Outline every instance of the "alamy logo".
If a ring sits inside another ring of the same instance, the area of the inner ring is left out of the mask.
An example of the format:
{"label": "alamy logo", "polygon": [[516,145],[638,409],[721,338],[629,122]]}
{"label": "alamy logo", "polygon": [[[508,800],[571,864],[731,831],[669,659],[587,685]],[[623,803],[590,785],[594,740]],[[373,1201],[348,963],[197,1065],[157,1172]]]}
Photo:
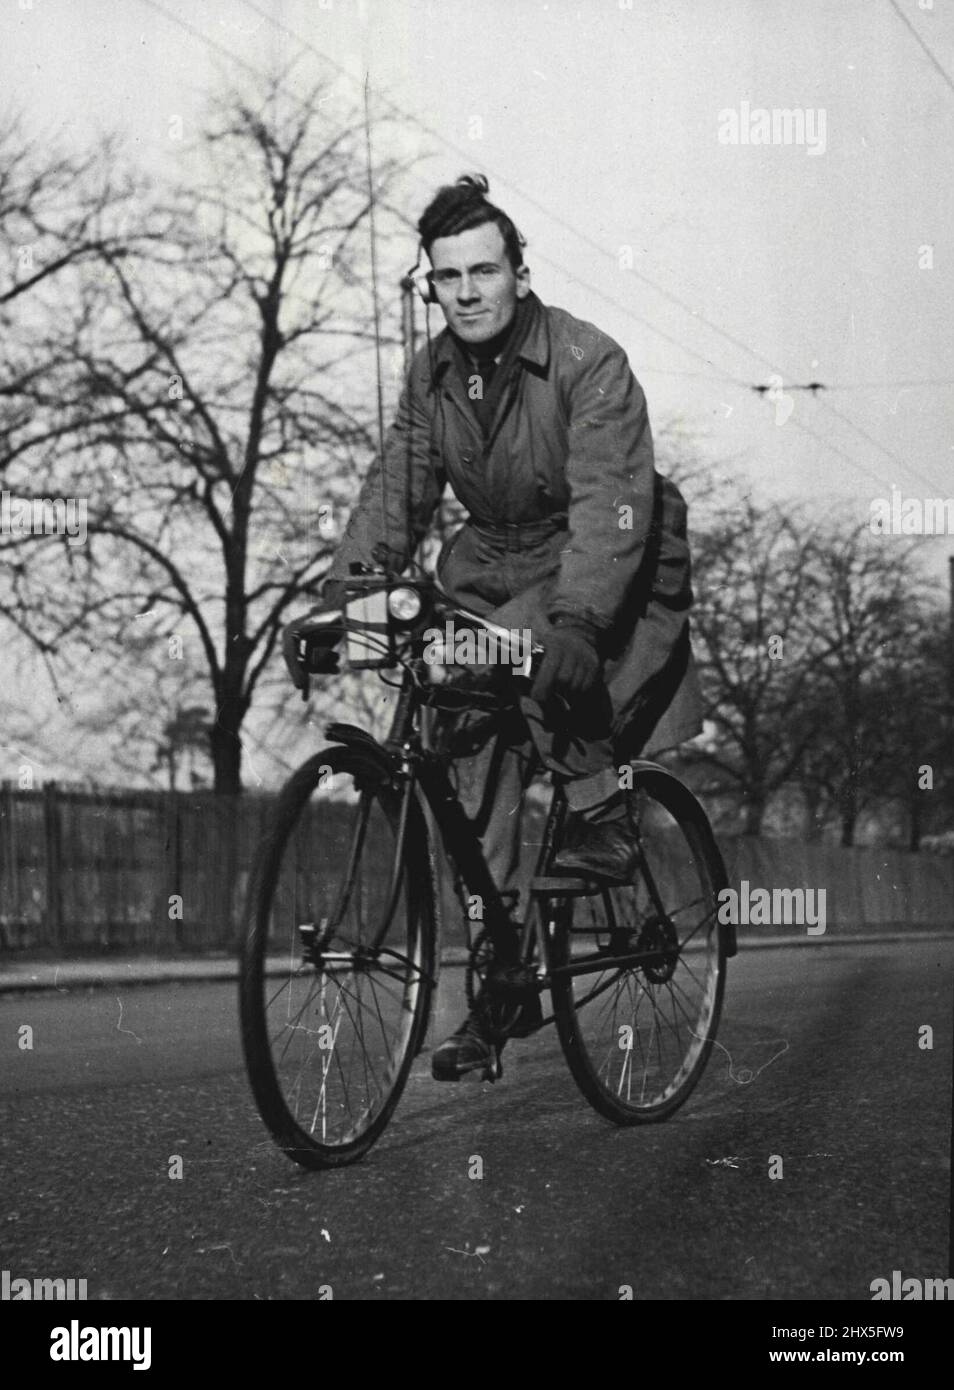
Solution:
{"label": "alamy logo", "polygon": [[901,1271],[893,1270],[890,1283],[884,1276],[871,1281],[870,1288],[872,1301],[886,1300],[905,1301],[934,1301],[954,1300],[954,1278],[933,1278],[921,1279],[916,1277],[902,1278]]}
{"label": "alamy logo", "polygon": [[719,891],[718,921],[725,925],[806,925],[808,935],[820,935],[826,932],[826,889],[751,888],[748,880],[743,879],[738,890],[726,888]]}
{"label": "alamy logo", "polygon": [[825,109],[781,108],[766,109],[752,106],[748,100],[743,100],[738,110],[731,108],[722,109],[718,116],[719,125],[718,138],[720,145],[796,145],[805,147],[808,155],[823,155],[826,150],[827,113]]}
{"label": "alamy logo", "polygon": [[455,629],[453,622],[448,620],[443,631],[437,628],[427,629],[424,634],[425,647],[423,656],[426,663],[433,666],[456,665],[510,665],[516,674],[522,672],[532,649],[532,633],[530,629],[494,631],[481,627],[476,632],[468,628]]}
{"label": "alamy logo", "polygon": [[110,1327],[80,1326],[78,1320],[73,1319],[69,1325],[52,1328],[50,1358],[55,1361],[132,1361],[134,1370],[148,1370],[151,1365],[151,1327]]}
{"label": "alamy logo", "polygon": [[87,537],[87,502],[86,498],[18,497],[3,489],[0,493],[0,533],[15,536],[38,535],[65,535],[70,546],[85,544]]}
{"label": "alamy logo", "polygon": [[918,535],[954,535],[954,498],[930,498],[904,497],[896,486],[891,488],[891,498],[875,498],[870,504],[870,531],[875,534]]}
{"label": "alamy logo", "polygon": [[60,1301],[87,1300],[87,1279],[32,1278],[12,1276],[9,1270],[3,1269],[0,1273],[0,1301]]}

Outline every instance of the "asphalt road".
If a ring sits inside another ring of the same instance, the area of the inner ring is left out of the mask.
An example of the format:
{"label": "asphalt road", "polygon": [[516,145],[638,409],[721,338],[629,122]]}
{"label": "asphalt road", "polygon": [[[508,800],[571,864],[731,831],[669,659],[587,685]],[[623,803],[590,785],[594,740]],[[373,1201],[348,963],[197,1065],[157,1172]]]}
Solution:
{"label": "asphalt road", "polygon": [[[507,1049],[500,1084],[438,1085],[423,1054],[388,1132],[360,1165],[334,1173],[307,1173],[275,1150],[252,1105],[240,1058],[234,986],[221,983],[5,996],[0,999],[0,1033],[5,1061],[0,1078],[0,1265],[15,1276],[87,1278],[89,1298],[312,1299],[328,1288],[335,1299],[617,1299],[626,1285],[637,1299],[868,1299],[875,1277],[948,1274],[954,941],[744,951],[730,966],[725,1016],[709,1070],[688,1105],[666,1124],[618,1131],[589,1108],[567,1072],[553,1030]],[[455,973],[436,1028],[445,1033],[458,1021]],[[33,1051],[17,1047],[23,1024],[34,1028]],[[933,1050],[917,1046],[923,1024],[933,1027]],[[169,1178],[171,1155],[182,1156],[182,1180]],[[769,1178],[774,1155],[782,1159],[782,1177]]]}

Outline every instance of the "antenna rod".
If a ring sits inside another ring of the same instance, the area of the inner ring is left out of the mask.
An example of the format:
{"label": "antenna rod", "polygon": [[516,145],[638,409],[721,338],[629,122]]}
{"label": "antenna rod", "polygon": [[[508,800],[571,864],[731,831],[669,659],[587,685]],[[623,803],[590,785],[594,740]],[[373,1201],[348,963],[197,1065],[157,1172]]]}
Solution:
{"label": "antenna rod", "polygon": [[387,552],[387,567],[390,567],[389,519],[387,493],[387,481],[384,454],[384,414],[381,357],[380,316],[378,292],[375,221],[375,206],[370,121],[369,74],[366,68],[364,87],[364,104],[367,177],[368,181],[371,270],[375,347],[379,461],[381,472],[381,478],[384,542]]}

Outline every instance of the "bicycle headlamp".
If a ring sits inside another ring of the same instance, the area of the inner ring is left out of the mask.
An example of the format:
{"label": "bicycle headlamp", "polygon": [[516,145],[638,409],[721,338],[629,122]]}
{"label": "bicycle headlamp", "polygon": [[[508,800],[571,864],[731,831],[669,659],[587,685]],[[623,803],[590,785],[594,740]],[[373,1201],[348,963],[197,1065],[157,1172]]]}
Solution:
{"label": "bicycle headlamp", "polygon": [[417,590],[408,586],[402,586],[390,590],[388,597],[388,610],[392,617],[399,621],[406,622],[412,621],[420,614],[422,606],[421,596]]}

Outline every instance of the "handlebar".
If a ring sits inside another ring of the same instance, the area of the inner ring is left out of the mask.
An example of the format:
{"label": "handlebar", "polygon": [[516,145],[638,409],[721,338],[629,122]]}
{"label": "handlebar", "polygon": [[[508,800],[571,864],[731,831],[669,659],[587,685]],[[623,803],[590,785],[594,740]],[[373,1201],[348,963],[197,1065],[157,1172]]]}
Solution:
{"label": "handlebar", "polygon": [[453,602],[431,575],[409,579],[365,574],[345,580],[346,600],[342,607],[311,614],[294,625],[297,661],[305,677],[304,695],[307,699],[307,675],[371,669],[390,669],[412,666],[433,686],[471,684],[475,669],[508,669],[515,678],[532,679],[544,650],[528,630],[512,631]]}

